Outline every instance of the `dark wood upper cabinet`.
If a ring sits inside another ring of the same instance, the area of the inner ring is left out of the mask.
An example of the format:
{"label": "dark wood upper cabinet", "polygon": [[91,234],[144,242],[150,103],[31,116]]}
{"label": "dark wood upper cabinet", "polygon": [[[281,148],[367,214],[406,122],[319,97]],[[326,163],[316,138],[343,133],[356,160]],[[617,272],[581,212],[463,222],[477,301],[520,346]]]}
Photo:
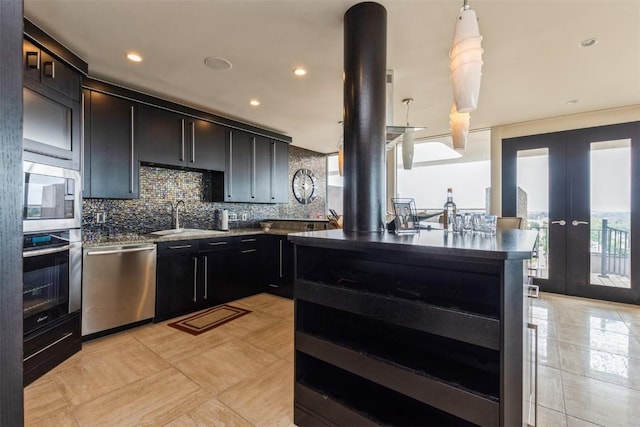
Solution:
{"label": "dark wood upper cabinet", "polygon": [[25,160],[78,170],[80,166],[81,126],[81,106],[80,102],[81,74],[73,68],[30,41],[25,39],[23,43],[23,147]]}
{"label": "dark wood upper cabinet", "polygon": [[271,147],[271,177],[270,200],[271,203],[288,203],[289,199],[289,144],[281,141],[272,140],[270,141]]}
{"label": "dark wood upper cabinet", "polygon": [[187,166],[202,169],[218,171],[224,171],[225,165],[225,127],[206,121],[197,119],[188,118],[189,144],[188,146],[189,152],[187,156]]}
{"label": "dark wood upper cabinet", "polygon": [[126,199],[139,197],[139,165],[136,147],[137,140],[136,123],[138,105],[132,101],[98,92],[84,90],[85,116],[84,197]]}
{"label": "dark wood upper cabinet", "polygon": [[252,197],[252,184],[253,142],[252,135],[243,131],[229,129],[226,133],[226,154],[225,183],[224,201],[231,202],[250,202]]}
{"label": "dark wood upper cabinet", "polygon": [[29,40],[23,40],[23,55],[24,77],[41,83],[76,101],[80,101],[81,83],[81,74],[74,69],[45,50],[40,48]]}
{"label": "dark wood upper cabinet", "polygon": [[225,165],[224,128],[216,124],[147,105],[140,105],[139,114],[140,143],[139,150],[140,161],[163,165],[222,171]]}
{"label": "dark wood upper cabinet", "polygon": [[288,144],[261,136],[242,131],[227,129],[226,152],[225,186],[224,199],[220,201],[233,202],[266,203],[286,203],[288,199]]}
{"label": "dark wood upper cabinet", "polygon": [[253,146],[252,155],[252,175],[253,179],[252,190],[252,201],[259,203],[268,203],[272,202],[271,198],[272,184],[272,178],[271,169],[272,165],[271,156],[271,145],[270,140],[260,136],[254,136],[252,139]]}

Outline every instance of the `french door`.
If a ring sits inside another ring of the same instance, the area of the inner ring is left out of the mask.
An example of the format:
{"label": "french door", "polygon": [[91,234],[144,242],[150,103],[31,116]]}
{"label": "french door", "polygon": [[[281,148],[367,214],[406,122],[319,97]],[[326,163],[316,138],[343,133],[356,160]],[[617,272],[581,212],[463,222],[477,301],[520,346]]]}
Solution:
{"label": "french door", "polygon": [[636,122],[523,137],[504,139],[502,145],[502,216],[522,216],[526,218],[527,228],[538,229],[538,244],[533,258],[528,264],[529,273],[543,291],[630,303],[640,303],[640,123]]}

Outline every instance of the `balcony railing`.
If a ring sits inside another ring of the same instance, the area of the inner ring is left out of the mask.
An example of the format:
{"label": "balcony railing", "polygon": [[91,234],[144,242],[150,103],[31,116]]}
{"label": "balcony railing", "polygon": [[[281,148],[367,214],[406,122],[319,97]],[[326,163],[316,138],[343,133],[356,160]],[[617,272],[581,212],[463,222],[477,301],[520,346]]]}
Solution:
{"label": "balcony railing", "polygon": [[601,262],[601,267],[600,277],[606,277],[611,274],[626,276],[628,271],[628,264],[630,256],[630,233],[625,230],[609,227],[607,219],[602,219],[602,227],[599,231],[598,240],[600,244]]}

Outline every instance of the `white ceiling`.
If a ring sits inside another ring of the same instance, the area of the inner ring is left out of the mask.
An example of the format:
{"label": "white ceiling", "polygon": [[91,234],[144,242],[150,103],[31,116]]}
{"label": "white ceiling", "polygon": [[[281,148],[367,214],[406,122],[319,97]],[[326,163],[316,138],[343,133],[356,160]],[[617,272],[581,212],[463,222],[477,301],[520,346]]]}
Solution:
{"label": "white ceiling", "polygon": [[[335,0],[24,0],[25,15],[87,62],[91,76],[289,134],[294,145],[322,152],[335,152],[341,131],[342,105],[343,15],[357,1]],[[472,129],[636,104],[640,104],[640,0],[469,0],[478,15],[484,50],[483,78],[478,108],[471,116]],[[403,125],[407,108],[400,100],[413,97],[409,119],[412,124],[429,126],[419,136],[448,134],[448,116],[452,101],[448,59],[454,23],[463,0],[383,0],[388,14],[387,68],[395,71],[394,124]],[[224,57],[234,65],[230,71],[222,72],[206,68],[202,61],[209,56]],[[141,53],[145,60],[139,64],[128,63],[124,54],[132,49]],[[596,36],[600,41],[591,48],[578,48],[579,41]],[[297,65],[308,69],[307,77],[297,78],[291,72]],[[247,101],[255,97],[261,101],[260,107],[250,107]],[[566,102],[578,98],[576,105]]]}

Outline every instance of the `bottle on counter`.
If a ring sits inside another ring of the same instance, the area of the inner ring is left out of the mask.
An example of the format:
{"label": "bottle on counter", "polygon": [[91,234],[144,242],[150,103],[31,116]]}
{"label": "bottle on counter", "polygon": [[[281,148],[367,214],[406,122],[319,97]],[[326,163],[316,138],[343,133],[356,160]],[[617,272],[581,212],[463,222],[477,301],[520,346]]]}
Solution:
{"label": "bottle on counter", "polygon": [[447,188],[447,201],[444,206],[443,217],[443,227],[445,231],[453,231],[453,221],[455,221],[455,217],[457,213],[457,209],[456,205],[453,201],[453,197],[452,188]]}

